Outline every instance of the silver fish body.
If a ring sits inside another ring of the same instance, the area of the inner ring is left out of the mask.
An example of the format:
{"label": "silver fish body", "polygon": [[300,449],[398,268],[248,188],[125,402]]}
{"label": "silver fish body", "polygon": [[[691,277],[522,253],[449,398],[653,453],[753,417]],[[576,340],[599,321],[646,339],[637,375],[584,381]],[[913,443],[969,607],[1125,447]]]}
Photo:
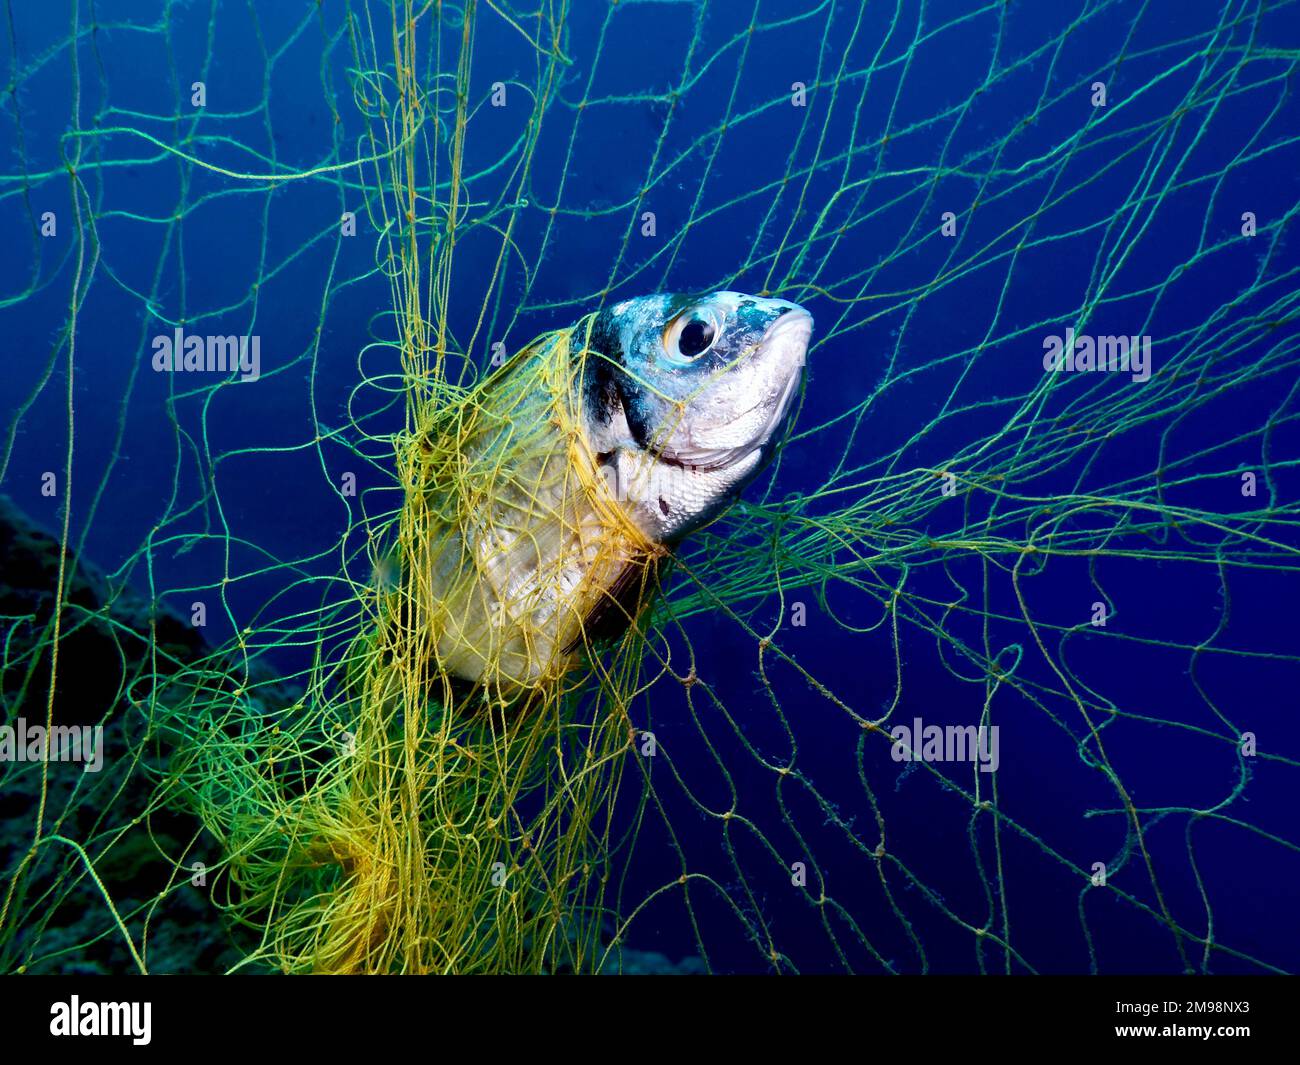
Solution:
{"label": "silver fish body", "polygon": [[702,298],[658,294],[622,302],[532,346],[476,391],[429,443],[434,458],[420,568],[429,596],[425,604],[436,659],[446,672],[508,698],[568,674],[597,630],[626,625],[635,615],[656,561],[685,536],[715,518],[759,472],[780,438],[797,391],[812,326],[811,315],[789,302],[721,291]]}

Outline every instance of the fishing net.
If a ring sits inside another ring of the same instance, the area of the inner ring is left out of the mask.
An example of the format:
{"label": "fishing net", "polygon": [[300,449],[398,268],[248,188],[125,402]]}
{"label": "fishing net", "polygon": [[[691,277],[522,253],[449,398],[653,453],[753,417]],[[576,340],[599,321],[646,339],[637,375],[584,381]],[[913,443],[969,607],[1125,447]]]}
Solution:
{"label": "fishing net", "polygon": [[[53,537],[13,519],[0,612],[0,673],[9,727],[102,726],[106,758],[98,773],[41,758],[0,763],[8,821],[0,952],[5,970],[560,971],[1282,971],[1297,968],[1294,931],[1254,917],[1253,903],[1296,872],[1295,745],[1286,705],[1300,661],[1286,630],[1257,620],[1296,588],[1297,261],[1285,244],[1299,206],[1294,3],[1020,3],[503,3],[95,3],[60,23],[10,1],[1,212],[13,242],[0,295],[10,345],[0,483]],[[630,295],[723,289],[798,300],[818,320],[793,433],[740,503],[669,556],[632,527],[585,448],[571,388],[596,311]],[[1043,354],[1078,337],[1125,340],[1123,372],[1054,371]],[[631,564],[637,591],[610,635],[585,628],[608,574]],[[564,588],[542,559],[588,552],[593,586]],[[502,561],[514,583],[485,590]]]}

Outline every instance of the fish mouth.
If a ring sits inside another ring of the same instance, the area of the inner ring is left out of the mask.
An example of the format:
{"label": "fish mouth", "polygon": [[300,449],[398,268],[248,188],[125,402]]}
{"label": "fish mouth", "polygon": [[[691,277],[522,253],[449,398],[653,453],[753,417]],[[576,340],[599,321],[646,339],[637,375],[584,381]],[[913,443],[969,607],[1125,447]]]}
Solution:
{"label": "fish mouth", "polygon": [[802,376],[802,371],[813,326],[812,315],[802,308],[794,307],[776,319],[768,328],[760,345],[765,349],[774,342],[798,348],[797,364],[788,375],[784,388],[771,417],[764,427],[758,447],[770,440],[786,416]]}
{"label": "fish mouth", "polygon": [[[725,449],[696,449],[689,447],[659,450],[657,457],[659,461],[688,470],[716,470],[725,468],[741,461],[770,443],[778,431],[792,404],[802,376],[802,369],[813,324],[812,315],[802,308],[793,305],[768,326],[758,346],[759,352],[768,353],[774,344],[798,350],[797,363],[787,375],[780,395],[761,431],[747,445]],[[762,401],[735,416],[743,417],[762,405]]]}

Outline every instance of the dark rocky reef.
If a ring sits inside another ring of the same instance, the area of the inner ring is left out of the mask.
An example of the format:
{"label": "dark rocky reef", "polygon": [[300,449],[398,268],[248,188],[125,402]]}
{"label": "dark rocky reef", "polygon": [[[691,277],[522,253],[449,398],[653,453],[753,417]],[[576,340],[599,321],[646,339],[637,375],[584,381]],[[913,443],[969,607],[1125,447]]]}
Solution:
{"label": "dark rocky reef", "polygon": [[[168,810],[152,809],[158,775],[140,741],[148,731],[134,701],[164,676],[212,654],[198,631],[171,609],[158,609],[128,588],[114,585],[102,571],[84,559],[68,559],[52,712],[49,699],[52,637],[60,554],[59,539],[34,524],[5,497],[0,496],[0,722],[15,731],[51,721],[60,726],[100,727],[101,770],[91,773],[75,762],[51,760],[46,767],[45,840],[30,858],[42,785],[42,764],[25,760],[0,761],[0,872],[5,893],[25,861],[0,939],[0,971],[90,974],[136,972],[136,962],[87,866],[88,858],[151,972],[222,972],[240,959],[205,888],[191,884],[192,872],[169,859],[188,854],[195,862],[217,858],[196,819]],[[63,838],[84,847],[84,857]]]}

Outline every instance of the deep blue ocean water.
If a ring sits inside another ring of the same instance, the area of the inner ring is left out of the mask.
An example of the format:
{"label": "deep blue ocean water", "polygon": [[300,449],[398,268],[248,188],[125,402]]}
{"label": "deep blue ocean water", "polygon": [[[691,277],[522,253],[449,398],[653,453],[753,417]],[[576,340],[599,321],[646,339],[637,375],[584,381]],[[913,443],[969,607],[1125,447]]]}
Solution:
{"label": "deep blue ocean water", "polygon": [[[522,193],[508,178],[539,60],[520,31],[481,9],[470,82],[477,105],[467,141],[469,215],[520,194],[517,245],[494,286],[500,232],[468,228],[456,250],[451,329],[476,366],[608,301],[652,291],[778,288],[818,320],[798,432],[850,412],[889,379],[862,419],[796,438],[748,496],[774,504],[820,490],[840,460],[933,468],[1004,423],[1007,409],[979,403],[1027,393],[1042,375],[1042,335],[1063,330],[1104,287],[1091,332],[1151,335],[1157,371],[1195,345],[1230,353],[1241,379],[1221,397],[1165,412],[1025,478],[1018,488],[1043,497],[1131,484],[1148,499],[1162,469],[1217,475],[1167,488],[1166,503],[1229,514],[1245,507],[1238,470],[1269,469],[1277,506],[1296,511],[1296,212],[1300,204],[1300,107],[1294,94],[1300,7],[1246,0],[878,3],[622,3],[579,1],[569,14],[558,101],[546,118]],[[336,490],[342,472],[355,472],[371,514],[397,506],[385,444],[311,446],[317,435],[393,432],[402,410],[360,379],[395,374],[390,284],[376,267],[377,227],[362,214],[356,239],[336,240],[339,212],[361,209],[354,174],[313,181],[240,181],[180,162],[135,134],[71,135],[127,125],[229,171],[265,173],[355,158],[364,128],[352,99],[343,4],[98,2],[80,7],[75,122],[68,8],[19,0],[5,34],[6,78],[22,84],[0,102],[0,286],[5,424],[26,399],[0,487],[43,524],[58,527],[61,501],[40,496],[41,474],[64,468],[68,356],[59,343],[78,266],[74,211],[94,212],[95,258],[78,312],[72,398],[76,413],[71,532],[110,571],[135,556],[166,514],[167,543],[128,574],[135,587],[181,609],[233,573],[207,633],[219,643],[273,599],[272,616],[320,608],[322,589],[269,562],[302,559],[302,576],[338,572],[331,550],[360,512]],[[1052,624],[1079,625],[1104,587],[1126,640],[1079,634],[1066,651],[1072,670],[1136,718],[1103,730],[1109,759],[1144,815],[1145,837],[1167,908],[1186,929],[1231,948],[1208,959],[1143,910],[1159,908],[1141,856],[1124,853],[1125,819],[1075,720],[1060,723],[1007,689],[994,704],[1002,729],[997,802],[1017,824],[1000,837],[1013,960],[966,928],[1002,911],[989,889],[995,856],[983,822],[972,855],[970,803],[876,747],[857,758],[858,727],[778,663],[769,663],[804,774],[828,805],[776,788],[754,752],[779,760],[791,744],[758,678],[755,639],[729,620],[698,614],[685,625],[691,646],[737,726],[707,723],[711,752],[678,690],[653,694],[653,728],[673,767],[654,766],[666,812],[641,832],[622,890],[634,902],[676,877],[680,860],[724,886],[745,917],[708,889],[666,893],[637,920],[628,943],[680,959],[700,949],[718,971],[766,971],[766,933],[798,970],[1237,972],[1300,968],[1296,572],[1237,566],[1225,579],[1212,565],[1177,562],[1189,530],[1172,528],[1139,559],[1054,559],[1024,585],[1031,616]],[[782,648],[865,716],[894,699],[894,650],[874,599],[832,582],[822,604],[806,589],[807,627],[787,626],[776,592],[742,608],[760,634],[780,624]],[[903,693],[890,721],[977,721],[985,685],[944,640],[902,624]],[[197,393],[149,368],[150,339],[182,320],[200,332],[259,334],[263,376],[255,383]],[[1050,684],[1003,572],[988,590],[992,646],[1025,645],[1023,677]],[[907,592],[944,603],[956,587],[981,589],[976,558],[913,574]],[[828,916],[794,893],[785,867],[802,860],[845,909]],[[1107,862],[1137,905],[1086,887],[1067,863]],[[915,874],[881,881],[870,791],[887,825],[887,845]],[[1237,759],[1223,724],[1255,733],[1268,758]],[[79,143],[85,194],[76,208],[61,170]],[[916,535],[944,536],[962,528],[958,513],[934,510]],[[1111,95],[1105,132],[1075,135],[1102,119],[1088,99],[1094,79]],[[943,210],[960,216],[959,244],[933,238]],[[1227,799],[1245,774],[1247,787],[1218,820],[1188,817]],[[731,798],[757,832],[718,823]],[[839,241],[801,242],[821,213]],[[1289,374],[1251,373],[1280,352],[1293,360]],[[32,235],[47,209],[60,220],[57,237]],[[977,621],[953,617],[952,633],[977,640]],[[1269,231],[1239,240],[1244,210]],[[493,81],[507,84],[507,107],[485,103]],[[189,106],[193,80],[206,82],[207,108]],[[804,109],[788,102],[795,81],[811,86]],[[970,263],[958,278],[926,292],[954,263]],[[657,237],[639,235],[643,210],[656,213]],[[305,663],[288,648],[273,657],[290,672]],[[843,505],[833,497],[807,503],[809,514]],[[710,535],[742,535],[737,515]],[[970,409],[930,427],[947,405]],[[1234,69],[1243,48],[1262,57]]]}

